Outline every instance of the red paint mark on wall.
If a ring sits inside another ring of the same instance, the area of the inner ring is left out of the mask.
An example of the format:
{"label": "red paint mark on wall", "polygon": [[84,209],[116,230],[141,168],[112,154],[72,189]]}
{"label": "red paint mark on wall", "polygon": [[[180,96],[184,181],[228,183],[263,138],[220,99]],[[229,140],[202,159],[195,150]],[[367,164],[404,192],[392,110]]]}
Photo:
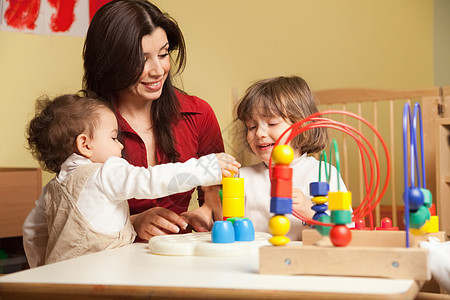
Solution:
{"label": "red paint mark on wall", "polygon": [[36,26],[36,21],[38,17],[39,13],[40,4],[41,0],[7,0],[10,4],[4,15],[5,20],[8,25],[14,28],[19,29],[29,29],[33,30]]}
{"label": "red paint mark on wall", "polygon": [[89,3],[90,20],[92,20],[93,17],[99,8],[105,4],[112,1],[113,0],[90,0]]}
{"label": "red paint mark on wall", "polygon": [[64,32],[69,30],[75,19],[74,8],[78,0],[47,0],[50,5],[56,9],[56,13],[52,14],[50,22],[50,27],[53,32]]}

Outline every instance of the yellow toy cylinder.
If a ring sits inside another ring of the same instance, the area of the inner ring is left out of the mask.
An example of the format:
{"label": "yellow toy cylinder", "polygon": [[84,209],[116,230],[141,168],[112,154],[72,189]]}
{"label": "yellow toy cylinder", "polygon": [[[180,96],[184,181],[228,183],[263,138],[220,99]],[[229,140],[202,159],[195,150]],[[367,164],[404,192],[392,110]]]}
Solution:
{"label": "yellow toy cylinder", "polygon": [[236,198],[224,197],[223,198],[222,202],[223,216],[224,218],[239,217],[244,217],[245,209],[245,201],[243,197]]}
{"label": "yellow toy cylinder", "polygon": [[244,178],[239,178],[229,177],[227,178],[223,178],[222,181],[222,192],[223,198],[243,198],[244,196]]}

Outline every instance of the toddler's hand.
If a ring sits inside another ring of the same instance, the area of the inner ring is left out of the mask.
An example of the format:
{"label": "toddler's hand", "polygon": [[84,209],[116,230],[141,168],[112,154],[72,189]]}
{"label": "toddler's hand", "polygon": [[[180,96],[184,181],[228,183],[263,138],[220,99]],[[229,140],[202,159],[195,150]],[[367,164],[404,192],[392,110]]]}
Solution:
{"label": "toddler's hand", "polygon": [[238,163],[234,157],[228,154],[224,153],[217,153],[219,154],[215,154],[219,162],[222,173],[222,176],[226,177],[230,177],[232,176],[231,172],[236,173],[238,173],[238,169],[242,166],[239,162]]}

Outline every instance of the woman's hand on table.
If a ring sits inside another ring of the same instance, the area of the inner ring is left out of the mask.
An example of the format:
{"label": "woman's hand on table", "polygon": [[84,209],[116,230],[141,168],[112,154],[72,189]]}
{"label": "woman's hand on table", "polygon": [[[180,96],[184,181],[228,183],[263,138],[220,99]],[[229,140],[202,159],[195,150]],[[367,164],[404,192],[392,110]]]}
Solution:
{"label": "woman's hand on table", "polygon": [[206,232],[211,230],[213,224],[212,215],[212,211],[208,206],[204,204],[203,206],[187,212],[182,213],[181,216],[186,219],[189,225],[189,233],[192,229],[197,232]]}
{"label": "woman's hand on table", "polygon": [[189,224],[189,229],[194,230],[198,232],[202,232],[211,231],[214,221],[222,220],[222,208],[220,196],[219,197],[220,186],[202,186],[202,189],[204,197],[204,202],[202,206],[196,209],[186,212],[182,213],[181,216],[185,218]]}
{"label": "woman's hand on table", "polygon": [[145,240],[149,240],[152,236],[164,235],[170,233],[178,233],[188,227],[188,222],[186,222],[186,219],[180,216],[174,212],[162,207],[154,207],[143,212],[139,214],[133,215],[130,218],[138,237]]}

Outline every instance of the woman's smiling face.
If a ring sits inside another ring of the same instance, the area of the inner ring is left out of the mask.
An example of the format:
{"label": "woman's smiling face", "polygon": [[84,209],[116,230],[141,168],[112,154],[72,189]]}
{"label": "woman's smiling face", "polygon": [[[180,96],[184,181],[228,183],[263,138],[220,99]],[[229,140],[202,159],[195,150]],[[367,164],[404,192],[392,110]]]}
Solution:
{"label": "woman's smiling face", "polygon": [[166,33],[162,28],[156,28],[151,35],[147,35],[142,38],[142,48],[145,59],[145,63],[143,71],[137,83],[124,93],[132,94],[133,96],[143,100],[152,101],[160,98],[164,84],[168,76],[171,66],[169,52],[169,44]]}

